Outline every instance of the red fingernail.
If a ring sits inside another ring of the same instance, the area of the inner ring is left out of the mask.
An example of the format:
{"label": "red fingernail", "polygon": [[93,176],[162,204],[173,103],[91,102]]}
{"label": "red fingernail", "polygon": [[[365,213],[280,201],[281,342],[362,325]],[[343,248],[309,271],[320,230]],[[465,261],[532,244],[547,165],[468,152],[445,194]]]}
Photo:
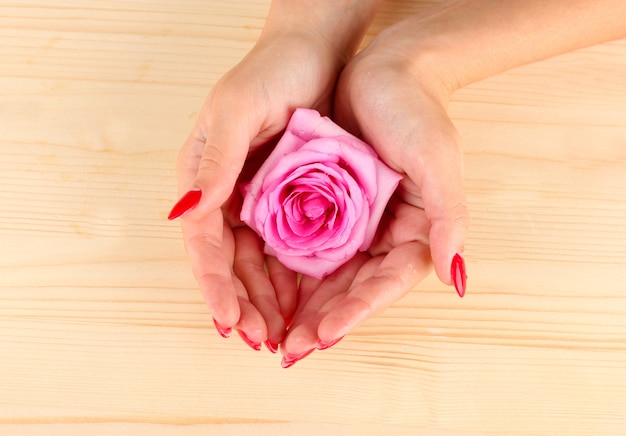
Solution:
{"label": "red fingernail", "polygon": [[277,345],[273,343],[268,339],[269,340],[265,341],[265,344],[269,351],[275,354],[278,350],[278,345]]}
{"label": "red fingernail", "polygon": [[198,205],[202,195],[202,191],[198,189],[194,189],[189,191],[181,197],[179,201],[173,207],[168,216],[168,220],[173,220],[183,215],[191,210]]}
{"label": "red fingernail", "polygon": [[460,297],[464,297],[466,290],[466,286],[467,278],[465,264],[463,257],[459,254],[456,254],[453,258],[451,266],[451,274],[454,285],[457,292]]}
{"label": "red fingernail", "polygon": [[293,315],[289,316],[284,318],[286,326],[287,327],[291,326],[291,325],[293,321]]}
{"label": "red fingernail", "polygon": [[303,359],[312,353],[315,349],[312,349],[299,355],[296,355],[288,354],[282,358],[281,364],[282,368],[288,368],[294,365],[298,361]]}
{"label": "red fingernail", "polygon": [[333,346],[337,343],[343,339],[343,336],[339,338],[331,341],[325,342],[319,341],[317,347],[315,347],[319,350],[324,350],[329,348]]}
{"label": "red fingernail", "polygon": [[224,328],[219,324],[217,322],[214,318],[213,321],[216,329],[220,335],[224,338],[229,338],[231,334],[232,330],[232,328]]}
{"label": "red fingernail", "polygon": [[261,349],[261,343],[254,342],[248,338],[248,336],[241,330],[237,330],[237,331],[239,335],[244,341],[246,343],[253,349],[256,351],[260,351]]}

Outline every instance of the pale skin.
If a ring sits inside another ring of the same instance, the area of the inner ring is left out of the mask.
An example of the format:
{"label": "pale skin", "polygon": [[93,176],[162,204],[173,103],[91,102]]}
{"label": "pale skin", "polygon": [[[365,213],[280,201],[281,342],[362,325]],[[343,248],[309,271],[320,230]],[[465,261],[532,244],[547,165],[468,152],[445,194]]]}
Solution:
{"label": "pale skin", "polygon": [[[181,151],[178,164],[180,195],[194,188],[203,190],[199,205],[181,218],[184,238],[192,268],[213,317],[221,327],[241,330],[252,344],[281,344],[281,352],[288,362],[344,336],[369,317],[392,304],[417,285],[433,268],[441,281],[451,285],[450,262],[456,253],[462,254],[470,220],[463,190],[461,141],[445,109],[453,92],[461,87],[513,67],[605,41],[626,37],[626,3],[622,0],[469,0],[445,1],[389,27],[358,55],[353,56],[381,1],[368,0],[318,1],[274,0],[261,38],[246,58],[220,80],[208,96],[197,122]],[[230,198],[242,169],[249,173],[259,158],[255,153],[272,144],[296,107],[314,107],[371,144],[387,164],[405,176],[379,228],[379,235],[368,253],[361,253],[324,281],[304,276],[298,285],[297,275],[262,253],[262,245],[254,233],[238,222],[238,202]],[[294,320],[287,334],[286,321]]]}

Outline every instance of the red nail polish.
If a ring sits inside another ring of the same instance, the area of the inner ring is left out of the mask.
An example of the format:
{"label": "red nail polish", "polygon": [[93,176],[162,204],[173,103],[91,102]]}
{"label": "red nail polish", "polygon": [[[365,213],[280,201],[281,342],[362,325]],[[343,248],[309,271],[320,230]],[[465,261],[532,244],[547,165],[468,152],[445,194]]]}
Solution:
{"label": "red nail polish", "polygon": [[251,341],[245,333],[241,330],[237,330],[237,331],[239,335],[242,339],[247,344],[253,349],[256,351],[260,351],[261,349],[261,345],[262,344]]}
{"label": "red nail polish", "polygon": [[303,359],[312,353],[315,349],[311,349],[311,350],[305,352],[299,355],[296,355],[288,354],[282,358],[281,364],[282,368],[288,368],[292,366],[297,362]]}
{"label": "red nail polish", "polygon": [[231,334],[232,330],[232,328],[224,328],[220,325],[219,325],[215,319],[213,319],[214,324],[216,329],[220,335],[224,338],[229,338]]}
{"label": "red nail polish", "polygon": [[268,339],[269,340],[265,341],[265,344],[269,351],[275,354],[277,353],[278,349],[278,345],[277,345],[273,343]]}
{"label": "red nail polish", "polygon": [[293,321],[293,315],[291,315],[289,316],[284,318],[285,322],[287,328],[290,327]]}
{"label": "red nail polish", "polygon": [[465,264],[463,257],[459,254],[456,254],[453,258],[451,266],[451,274],[454,285],[457,292],[460,297],[464,297],[466,290],[466,284],[467,278]]}
{"label": "red nail polish", "polygon": [[179,201],[173,207],[168,216],[168,220],[173,220],[183,215],[191,210],[198,205],[202,195],[202,191],[198,189],[194,189],[189,191],[181,197]]}
{"label": "red nail polish", "polygon": [[315,347],[319,350],[324,350],[329,348],[333,346],[337,343],[343,339],[343,335],[342,337],[326,342],[321,342],[323,341],[318,342],[317,347]]}

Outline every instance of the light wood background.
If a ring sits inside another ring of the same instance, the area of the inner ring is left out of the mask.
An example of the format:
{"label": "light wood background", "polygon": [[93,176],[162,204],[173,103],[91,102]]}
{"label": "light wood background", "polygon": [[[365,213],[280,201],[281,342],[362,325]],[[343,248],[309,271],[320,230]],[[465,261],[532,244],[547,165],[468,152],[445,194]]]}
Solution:
{"label": "light wood background", "polygon": [[[209,434],[622,434],[626,425],[626,40],[604,44],[510,71],[457,92],[450,112],[463,138],[466,155],[466,186],[473,221],[467,247],[468,295],[462,300],[431,276],[419,288],[329,350],[317,353],[285,371],[274,354],[252,351],[236,337],[226,341],[217,335],[190,272],[177,224],[164,219],[175,200],[175,158],[211,86],[250,49],[262,28],[269,0],[218,1],[164,0],[102,0],[0,1],[0,434],[45,434],[200,435]],[[394,1],[386,3],[366,39],[393,21],[428,6],[428,2]]]}

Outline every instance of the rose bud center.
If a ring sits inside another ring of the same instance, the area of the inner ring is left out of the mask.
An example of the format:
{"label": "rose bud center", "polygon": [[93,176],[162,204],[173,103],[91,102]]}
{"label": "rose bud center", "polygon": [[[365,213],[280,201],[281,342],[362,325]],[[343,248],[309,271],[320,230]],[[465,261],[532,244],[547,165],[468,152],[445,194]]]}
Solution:
{"label": "rose bud center", "polygon": [[302,195],[301,202],[301,208],[304,212],[304,214],[307,218],[311,220],[315,220],[321,217],[321,216],[325,216],[328,210],[332,206],[327,199],[322,196],[318,193],[310,193],[307,195]]}

